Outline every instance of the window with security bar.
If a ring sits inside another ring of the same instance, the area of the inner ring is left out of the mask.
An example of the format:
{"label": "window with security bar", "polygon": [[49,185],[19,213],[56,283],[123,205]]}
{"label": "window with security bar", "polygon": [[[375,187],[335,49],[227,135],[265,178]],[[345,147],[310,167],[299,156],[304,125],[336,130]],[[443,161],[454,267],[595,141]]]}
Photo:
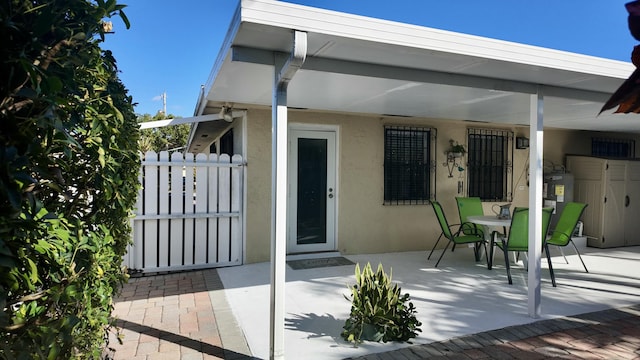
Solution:
{"label": "window with security bar", "polygon": [[436,162],[433,158],[435,151],[435,129],[418,127],[392,126],[385,126],[384,133],[384,205],[428,204],[435,193],[435,172],[432,165]]}
{"label": "window with security bar", "polygon": [[512,201],[513,175],[513,135],[511,131],[491,129],[468,129],[468,162],[467,166],[468,186],[468,197],[479,197],[485,201]]}
{"label": "window with security bar", "polygon": [[591,152],[592,156],[610,157],[619,158],[635,158],[635,141],[631,139],[594,138],[592,137],[591,146]]}

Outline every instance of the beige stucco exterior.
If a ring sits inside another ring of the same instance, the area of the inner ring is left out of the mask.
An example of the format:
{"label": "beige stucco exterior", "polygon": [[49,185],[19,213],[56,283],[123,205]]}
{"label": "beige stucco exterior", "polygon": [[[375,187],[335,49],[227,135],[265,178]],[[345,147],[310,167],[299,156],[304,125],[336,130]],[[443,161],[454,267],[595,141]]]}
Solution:
{"label": "beige stucco exterior", "polygon": [[[437,144],[436,197],[442,204],[451,224],[458,221],[455,196],[464,196],[457,193],[457,180],[466,180],[465,174],[454,170],[454,178],[449,178],[444,162],[450,138],[461,143],[466,143],[467,128],[494,127],[490,124],[474,124],[458,121],[357,115],[325,112],[321,113],[302,110],[289,110],[288,119],[290,126],[297,124],[332,125],[338,127],[337,150],[338,163],[337,178],[337,250],[344,254],[429,250],[441,232],[430,205],[383,205],[383,175],[384,125],[416,125],[437,128]],[[234,146],[246,152],[246,160],[245,263],[268,261],[270,257],[271,197],[271,111],[267,109],[249,109],[242,121],[246,121],[236,131],[243,129],[247,134]],[[547,129],[544,133],[544,149],[545,163],[563,164],[565,154],[590,154],[591,132]],[[513,182],[513,206],[526,206],[528,202],[527,171],[529,151],[515,149],[514,153]],[[501,126],[496,128],[513,131],[514,135],[529,137],[529,127],[509,127]],[[490,213],[492,203],[485,203],[485,212]],[[599,137],[617,135],[597,133]]]}

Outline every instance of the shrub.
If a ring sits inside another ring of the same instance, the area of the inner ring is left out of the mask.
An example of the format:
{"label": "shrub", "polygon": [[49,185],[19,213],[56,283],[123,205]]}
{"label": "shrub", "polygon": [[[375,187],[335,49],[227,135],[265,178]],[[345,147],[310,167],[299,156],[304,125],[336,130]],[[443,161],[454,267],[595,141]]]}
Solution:
{"label": "shrub", "polygon": [[116,62],[110,52],[101,50],[100,45],[111,26],[103,19],[119,14],[128,26],[120,5],[114,0],[74,0],[58,1],[36,0],[8,0],[0,3],[0,102],[0,311],[0,354],[6,359],[59,359],[72,358],[95,359],[101,356],[110,326],[112,299],[126,280],[126,271],[122,267],[122,256],[130,239],[130,216],[137,194],[139,165],[138,144],[139,132],[131,98],[117,76]]}
{"label": "shrub", "polygon": [[349,287],[351,291],[351,299],[345,296],[352,303],[350,316],[346,321],[341,335],[345,340],[358,344],[364,340],[380,342],[397,341],[403,342],[415,337],[420,330],[421,322],[417,320],[415,307],[412,302],[407,303],[410,298],[409,294],[401,294],[401,289],[398,285],[391,282],[391,276],[388,277],[380,263],[375,274],[372,270],[371,266],[368,262],[361,272],[358,263],[355,268],[356,285]]}

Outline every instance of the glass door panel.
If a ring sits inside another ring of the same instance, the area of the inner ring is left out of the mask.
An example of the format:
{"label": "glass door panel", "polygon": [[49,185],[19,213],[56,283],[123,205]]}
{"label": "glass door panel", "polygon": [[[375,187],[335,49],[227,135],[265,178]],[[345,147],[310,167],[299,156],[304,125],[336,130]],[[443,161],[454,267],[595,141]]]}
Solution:
{"label": "glass door panel", "polygon": [[297,216],[297,244],[311,244],[326,243],[326,222],[327,218],[326,214],[327,178],[327,139],[320,139],[298,138],[298,147]]}

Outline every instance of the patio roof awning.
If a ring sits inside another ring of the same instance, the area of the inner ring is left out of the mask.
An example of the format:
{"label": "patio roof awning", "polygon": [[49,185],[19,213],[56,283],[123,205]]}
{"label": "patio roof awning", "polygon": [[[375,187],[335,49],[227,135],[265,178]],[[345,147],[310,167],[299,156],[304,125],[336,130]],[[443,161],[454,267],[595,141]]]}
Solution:
{"label": "patio roof awning", "polygon": [[[630,63],[611,60],[348,14],[270,0],[241,0],[210,76],[202,92],[194,116],[219,113],[222,108],[272,107],[272,224],[271,255],[272,272],[270,358],[283,358],[284,248],[287,206],[283,183],[287,169],[287,107],[325,111],[460,120],[528,126],[531,137],[529,207],[535,210],[530,217],[529,236],[533,240],[529,247],[529,312],[532,317],[538,316],[540,309],[540,267],[541,231],[543,127],[554,128],[640,133],[640,123],[634,115],[598,114],[602,106],[634,69]],[[188,149],[207,146],[218,135],[208,133],[204,122],[192,125]],[[284,86],[276,81],[275,72],[288,70],[281,60],[290,54],[302,59]],[[294,40],[294,35],[305,42],[302,48]]]}
{"label": "patio roof awning", "polygon": [[[240,2],[194,115],[216,114],[224,104],[231,104],[237,109],[252,106],[271,106],[274,53],[290,51],[293,30],[306,32],[308,40],[307,60],[289,86],[288,107],[328,111],[463,120],[529,126],[529,95],[540,89],[545,95],[545,128],[555,128],[640,133],[640,123],[634,115],[597,114],[606,100],[635,69],[630,63],[400,23],[268,0],[245,0]],[[203,123],[194,125],[192,146],[199,141],[199,133],[209,131]],[[211,141],[213,133],[205,138]]]}

